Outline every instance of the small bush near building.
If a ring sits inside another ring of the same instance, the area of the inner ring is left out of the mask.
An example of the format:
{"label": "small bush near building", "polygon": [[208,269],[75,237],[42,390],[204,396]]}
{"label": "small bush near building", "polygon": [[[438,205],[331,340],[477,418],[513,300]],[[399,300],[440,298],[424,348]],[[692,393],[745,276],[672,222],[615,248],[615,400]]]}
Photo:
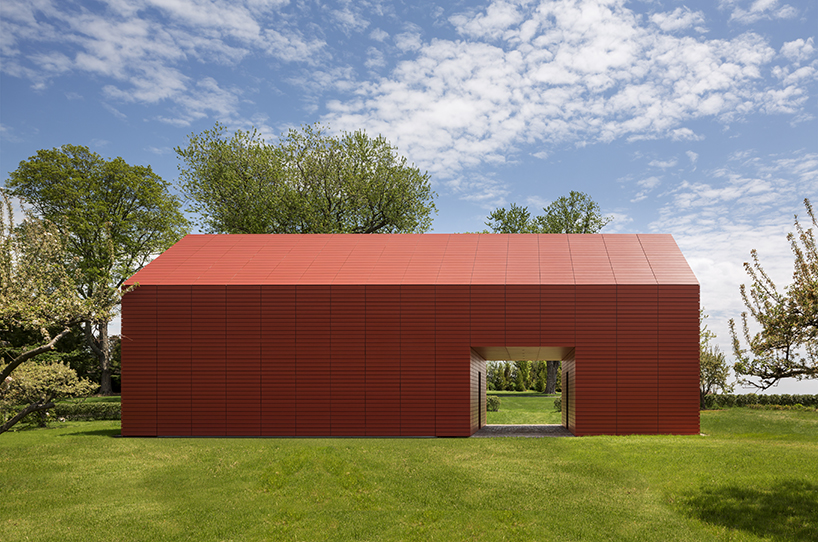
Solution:
{"label": "small bush near building", "polygon": [[496,396],[490,395],[487,398],[486,405],[487,411],[491,412],[495,412],[499,411],[500,407],[500,398]]}
{"label": "small bush near building", "polygon": [[121,420],[121,404],[117,402],[92,402],[70,403],[57,403],[54,408],[49,410],[52,418],[79,421],[102,420]]}
{"label": "small bush near building", "polygon": [[554,407],[557,412],[561,412],[561,397],[559,397],[555,399],[554,403]]}

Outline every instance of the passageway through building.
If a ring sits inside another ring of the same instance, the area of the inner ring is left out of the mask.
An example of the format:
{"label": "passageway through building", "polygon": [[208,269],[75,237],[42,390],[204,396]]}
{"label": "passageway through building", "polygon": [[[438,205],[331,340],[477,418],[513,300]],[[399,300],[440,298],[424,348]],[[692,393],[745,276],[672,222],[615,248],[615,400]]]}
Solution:
{"label": "passageway through building", "polygon": [[[574,346],[472,346],[472,361],[477,357],[483,368],[480,373],[487,373],[486,366],[486,361],[543,361],[573,361],[575,350]],[[487,413],[485,409],[487,389],[487,376],[483,378],[478,377],[478,387],[476,391],[478,395],[478,417],[480,421],[478,427],[482,428],[486,425],[481,421],[487,419]],[[568,401],[562,400],[562,426],[567,429],[569,416]],[[531,428],[525,429],[520,426],[521,431],[514,432],[510,426],[504,430],[495,430],[496,434],[535,432]],[[562,395],[563,399],[569,395],[566,385],[567,377],[563,379]],[[486,381],[486,385],[481,384]]]}

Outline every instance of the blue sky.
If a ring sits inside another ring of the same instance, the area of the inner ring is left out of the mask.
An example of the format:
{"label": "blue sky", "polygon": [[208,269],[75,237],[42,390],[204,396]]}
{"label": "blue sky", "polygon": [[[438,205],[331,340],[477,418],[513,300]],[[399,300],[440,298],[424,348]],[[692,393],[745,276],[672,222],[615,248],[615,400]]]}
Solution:
{"label": "blue sky", "polygon": [[[106,157],[122,156],[128,163],[149,165],[166,180],[176,181],[178,164],[173,148],[218,121],[232,128],[257,128],[271,141],[288,128],[319,121],[338,131],[364,130],[387,137],[411,162],[430,172],[438,197],[434,232],[479,231],[491,209],[516,201],[536,211],[572,189],[588,192],[614,220],[605,232],[673,233],[702,284],[702,303],[725,351],[730,351],[726,322],[743,309],[737,287],[747,279],[741,267],[752,248],[758,249],[767,269],[782,287],[790,281],[792,260],[785,237],[805,196],[818,203],[818,50],[818,7],[813,0],[597,0],[435,1],[182,0],[4,0],[0,5],[0,166],[4,175],[38,150],[68,143],[85,145]],[[777,392],[818,392],[818,383],[779,386]]]}

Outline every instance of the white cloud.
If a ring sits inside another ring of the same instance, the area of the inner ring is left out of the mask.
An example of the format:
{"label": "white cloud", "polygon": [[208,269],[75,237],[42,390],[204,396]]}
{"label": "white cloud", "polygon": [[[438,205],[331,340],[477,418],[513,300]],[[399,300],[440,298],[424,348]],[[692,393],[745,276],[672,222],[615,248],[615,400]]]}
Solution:
{"label": "white cloud", "polygon": [[630,201],[634,203],[647,199],[648,195],[657,187],[661,185],[661,177],[652,176],[645,179],[638,181],[637,184],[641,189]]}
{"label": "white cloud", "polygon": [[237,118],[239,101],[241,90],[236,88],[222,88],[215,79],[207,77],[197,82],[196,87],[176,99],[181,109],[180,113],[172,117],[163,117],[159,120],[178,126],[187,126],[195,120],[212,116],[223,122],[228,122]]}
{"label": "white cloud", "polygon": [[[188,63],[196,62],[234,65],[253,50],[285,62],[313,63],[326,45],[319,39],[306,36],[278,12],[287,1],[246,0],[239,2],[220,0],[119,0],[107,2],[101,12],[51,0],[8,0],[3,2],[0,49],[3,70],[11,75],[29,78],[35,88],[45,88],[54,77],[70,72],[91,73],[110,79],[102,87],[104,95],[110,99],[151,104],[164,100],[170,101],[180,111],[171,121],[199,118],[202,111],[223,111],[234,108],[223,98],[216,98],[208,80],[190,77]],[[31,53],[24,53],[21,44],[37,43],[37,47],[26,47]]]}
{"label": "white cloud", "polygon": [[534,196],[530,196],[526,198],[526,204],[535,215],[540,213],[540,209],[544,209],[551,204],[551,200],[546,199],[536,195]]}
{"label": "white cloud", "polygon": [[792,61],[797,62],[802,62],[807,60],[812,57],[815,51],[813,43],[814,43],[814,39],[810,38],[806,40],[800,38],[796,40],[784,43],[780,50],[780,53]]}
{"label": "white cloud", "polygon": [[368,21],[362,17],[360,12],[353,12],[348,5],[342,10],[332,10],[331,13],[336,22],[343,31],[347,34],[362,32],[369,26],[369,21]]}
{"label": "white cloud", "polygon": [[387,32],[379,28],[375,28],[370,34],[369,37],[375,41],[384,42],[390,36]]}
{"label": "white cloud", "polygon": [[24,140],[15,133],[15,130],[6,125],[0,123],[0,140],[9,142],[10,143],[18,143]]}
{"label": "white cloud", "polygon": [[793,214],[804,215],[803,198],[818,193],[818,155],[799,151],[785,156],[759,156],[752,152],[739,153],[721,167],[703,174],[699,179],[682,182],[668,192],[669,199],[660,209],[658,219],[649,226],[652,231],[673,234],[701,284],[701,303],[711,315],[711,328],[717,332],[724,351],[731,352],[726,320],[738,317],[744,308],[737,287],[749,281],[741,264],[749,259],[750,250],[756,248],[765,269],[781,289],[791,281],[792,257],[785,234],[793,230]]}
{"label": "white cloud", "polygon": [[511,27],[520,23],[523,19],[523,15],[514,3],[498,0],[488,6],[485,13],[467,14],[459,14],[451,17],[450,22],[454,25],[458,32],[466,36],[499,38]]}
{"label": "white cloud", "polygon": [[[703,138],[685,124],[707,117],[726,124],[756,113],[799,114],[807,97],[805,78],[811,74],[790,70],[782,81],[766,77],[774,61],[782,59],[764,37],[748,32],[729,39],[707,39],[666,32],[629,10],[624,0],[563,0],[514,3],[498,0],[479,13],[460,14],[450,19],[466,39],[422,41],[416,32],[400,44],[405,51],[417,50],[414,55],[397,65],[389,75],[356,86],[350,99],[330,101],[325,119],[338,126],[364,126],[372,133],[383,133],[423,167],[441,179],[458,177],[463,169],[512,157],[521,145],[538,144],[538,152],[548,153],[563,145],[585,145],[622,139],[633,141],[665,138],[680,141],[697,141]],[[653,18],[675,29],[700,23],[700,13],[681,10]]]}
{"label": "white cloud", "polygon": [[666,161],[656,160],[649,162],[649,166],[664,169],[670,168],[676,166],[678,162],[674,157],[673,159],[667,160]]}
{"label": "white cloud", "polygon": [[634,219],[629,215],[627,213],[620,210],[616,210],[609,212],[603,210],[602,215],[614,218],[602,231],[602,233],[621,233],[629,230],[629,224],[633,223]]}
{"label": "white cloud", "polygon": [[788,4],[780,5],[778,0],[721,0],[720,6],[731,11],[730,20],[745,24],[749,24],[754,23],[760,20],[783,19],[790,19],[798,16],[798,10]]}
{"label": "white cloud", "polygon": [[380,50],[374,47],[370,47],[367,51],[367,58],[365,62],[365,66],[370,69],[375,69],[384,67],[387,65],[384,53]]}
{"label": "white cloud", "polygon": [[672,12],[660,13],[656,13],[650,16],[650,20],[665,32],[671,32],[686,29],[691,27],[698,26],[701,32],[705,30],[701,26],[705,21],[703,12],[697,11],[695,12],[686,7],[679,7]]}
{"label": "white cloud", "polygon": [[698,159],[698,154],[692,151],[686,151],[686,155],[692,164],[695,165]]}
{"label": "white cloud", "polygon": [[421,36],[419,32],[405,32],[399,34],[394,37],[395,44],[401,51],[408,52],[420,50],[422,44]]}

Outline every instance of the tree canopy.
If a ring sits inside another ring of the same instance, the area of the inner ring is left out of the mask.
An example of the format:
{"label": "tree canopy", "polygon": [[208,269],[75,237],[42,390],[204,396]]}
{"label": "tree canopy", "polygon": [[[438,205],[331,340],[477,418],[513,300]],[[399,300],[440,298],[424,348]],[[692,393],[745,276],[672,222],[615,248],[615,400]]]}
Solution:
{"label": "tree canopy", "polygon": [[[53,350],[58,342],[69,334],[73,326],[82,321],[108,317],[105,306],[100,307],[91,299],[83,299],[79,294],[75,271],[66,263],[71,260],[66,251],[67,239],[53,223],[28,215],[19,225],[15,225],[10,199],[4,190],[0,190],[0,298],[0,411],[24,404],[24,408],[9,420],[0,420],[0,434],[30,413],[44,410],[52,406],[51,400],[67,393],[85,393],[88,386],[79,384],[75,373],[62,364],[56,369],[49,367],[27,368],[40,356]],[[17,371],[22,369],[25,376],[18,378]],[[70,386],[61,386],[68,381],[72,380]]]}
{"label": "tree canopy", "polygon": [[[76,273],[77,287],[83,299],[93,299],[97,307],[107,306],[106,312],[112,315],[119,300],[119,289],[125,280],[184,235],[188,226],[179,202],[169,191],[169,184],[153,172],[149,166],[130,166],[122,158],[104,159],[84,146],[64,145],[58,148],[41,150],[10,173],[7,185],[12,194],[29,204],[37,216],[50,222],[65,236],[67,253],[71,256],[67,263]],[[88,343],[100,361],[102,393],[111,393],[107,327],[110,319],[97,318],[93,325],[89,319],[83,323]]]}
{"label": "tree canopy", "polygon": [[256,130],[250,132],[238,130],[229,138],[225,126],[217,124],[213,129],[190,135],[187,146],[175,149],[182,163],[179,167],[181,188],[191,205],[190,210],[201,215],[200,226],[211,233],[422,233],[431,228],[435,194],[431,188],[428,174],[409,164],[383,136],[372,138],[362,131],[334,136],[326,134],[324,128],[318,124],[290,130],[277,145],[267,144]]}
{"label": "tree canopy", "polygon": [[[815,238],[816,216],[809,200],[805,199],[804,204],[813,226],[805,230],[795,216],[795,231],[787,235],[794,258],[793,282],[781,293],[763,268],[756,250],[751,251],[752,263],[745,262],[744,267],[751,280],[751,286],[741,285],[740,292],[747,310],[741,314],[742,333],[740,338],[733,318],[729,321],[734,353],[737,360],[733,368],[741,383],[767,389],[785,378],[807,379],[818,378],[818,252]],[[751,317],[761,330],[752,334],[749,321]]]}
{"label": "tree canopy", "polygon": [[568,196],[562,196],[543,209],[543,214],[533,217],[527,208],[512,203],[508,209],[504,208],[495,209],[489,216],[485,223],[493,233],[598,233],[614,218],[602,215],[599,205],[587,194],[581,192],[571,191]]}

